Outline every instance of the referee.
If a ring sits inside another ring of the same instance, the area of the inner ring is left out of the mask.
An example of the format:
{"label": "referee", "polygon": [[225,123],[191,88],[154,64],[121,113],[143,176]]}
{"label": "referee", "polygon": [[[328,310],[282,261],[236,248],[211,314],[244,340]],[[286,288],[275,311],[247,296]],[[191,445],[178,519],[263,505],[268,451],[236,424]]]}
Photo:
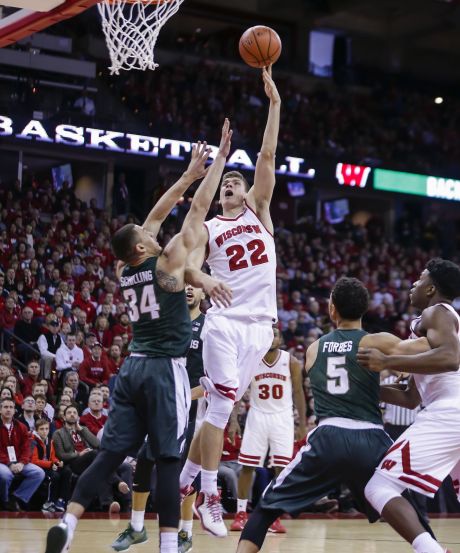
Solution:
{"label": "referee", "polygon": [[[414,421],[417,414],[420,410],[420,406],[413,410],[395,405],[382,403],[381,406],[384,410],[383,418],[385,430],[392,439],[395,442],[402,434]],[[399,375],[395,374],[390,374],[380,383],[383,385],[395,384]],[[407,385],[408,381],[408,376],[398,381],[401,385]]]}

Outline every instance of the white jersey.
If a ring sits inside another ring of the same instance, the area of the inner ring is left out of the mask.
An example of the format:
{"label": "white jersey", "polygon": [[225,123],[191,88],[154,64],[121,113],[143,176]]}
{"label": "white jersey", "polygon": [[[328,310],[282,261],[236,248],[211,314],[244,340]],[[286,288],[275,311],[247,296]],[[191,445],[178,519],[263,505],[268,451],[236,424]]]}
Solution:
{"label": "white jersey", "polygon": [[284,411],[293,411],[293,401],[292,382],[290,368],[290,353],[279,349],[279,358],[270,366],[263,358],[251,382],[250,389],[250,409],[254,409],[266,413],[276,413]]}
{"label": "white jersey", "polygon": [[[451,405],[460,409],[460,368],[455,372],[447,372],[430,375],[418,374],[413,375],[417,389],[420,395],[423,404],[426,408],[431,404],[442,401],[444,405]],[[441,303],[441,305],[450,311],[456,316],[458,323],[458,336],[460,341],[460,318],[454,308],[449,304]],[[411,322],[411,338],[419,338],[415,331],[421,317],[418,317]]]}
{"label": "white jersey", "polygon": [[246,205],[240,215],[235,218],[228,218],[217,216],[209,221],[205,222],[209,237],[207,262],[210,267],[212,276],[226,283],[232,288],[233,297],[231,306],[226,308],[219,307],[214,304],[208,311],[207,315],[220,314],[231,317],[256,321],[265,320],[276,322],[277,317],[276,300],[276,260],[275,245],[273,237],[265,228],[251,208]]}

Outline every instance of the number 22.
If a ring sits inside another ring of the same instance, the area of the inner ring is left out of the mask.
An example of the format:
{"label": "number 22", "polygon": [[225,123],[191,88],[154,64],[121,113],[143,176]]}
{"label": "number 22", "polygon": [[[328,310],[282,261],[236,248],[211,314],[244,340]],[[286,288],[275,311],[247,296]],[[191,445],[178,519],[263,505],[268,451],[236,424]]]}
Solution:
{"label": "number 22", "polygon": [[[229,267],[230,271],[240,270],[249,266],[249,262],[244,257],[246,252],[244,246],[238,244],[228,247],[225,252],[229,258]],[[263,264],[269,261],[267,254],[265,252],[265,245],[263,241],[259,239],[254,239],[247,244],[247,250],[252,253],[250,256],[250,262],[252,266]]]}

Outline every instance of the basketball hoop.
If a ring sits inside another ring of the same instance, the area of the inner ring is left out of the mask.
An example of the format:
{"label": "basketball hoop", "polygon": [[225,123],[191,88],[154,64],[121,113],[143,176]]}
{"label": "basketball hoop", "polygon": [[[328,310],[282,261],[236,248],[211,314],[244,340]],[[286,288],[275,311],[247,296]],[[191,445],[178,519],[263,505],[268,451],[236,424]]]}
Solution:
{"label": "basketball hoop", "polygon": [[111,62],[110,70],[112,74],[119,74],[120,70],[145,70],[149,69],[154,70],[158,65],[154,60],[154,49],[160,30],[169,18],[177,12],[183,0],[102,0],[98,7],[102,20],[102,26],[110,56]]}

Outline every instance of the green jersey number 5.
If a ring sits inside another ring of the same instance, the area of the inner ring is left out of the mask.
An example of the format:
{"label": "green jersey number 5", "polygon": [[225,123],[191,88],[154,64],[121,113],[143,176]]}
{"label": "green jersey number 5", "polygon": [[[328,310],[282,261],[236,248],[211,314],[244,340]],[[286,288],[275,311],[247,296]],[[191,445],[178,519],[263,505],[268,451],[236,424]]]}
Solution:
{"label": "green jersey number 5", "polygon": [[128,303],[128,312],[130,320],[133,323],[139,321],[141,315],[146,314],[150,314],[150,319],[158,319],[160,306],[157,302],[153,285],[147,285],[143,287],[140,301],[138,306],[138,296],[135,289],[131,288],[123,290],[124,300]]}
{"label": "green jersey number 5", "polygon": [[346,356],[339,356],[337,357],[328,357],[327,362],[327,391],[332,394],[337,395],[346,394],[349,390],[349,379],[348,372],[346,368]]}

